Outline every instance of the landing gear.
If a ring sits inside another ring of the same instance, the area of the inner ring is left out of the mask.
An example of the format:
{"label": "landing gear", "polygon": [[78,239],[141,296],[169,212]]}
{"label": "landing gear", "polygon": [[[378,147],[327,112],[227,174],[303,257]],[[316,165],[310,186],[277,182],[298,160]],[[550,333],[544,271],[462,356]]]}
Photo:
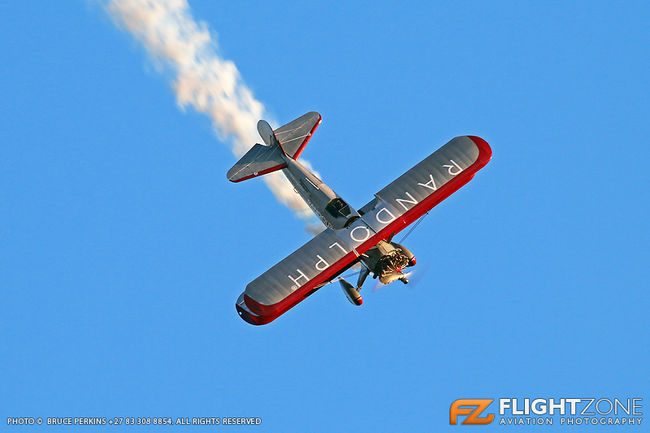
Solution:
{"label": "landing gear", "polygon": [[398,280],[407,285],[409,281],[403,270],[416,264],[415,256],[407,249],[401,245],[384,241],[380,241],[376,246],[369,250],[360,257],[361,270],[360,270],[356,287],[346,281],[342,277],[338,279],[345,294],[349,301],[355,305],[361,305],[363,301],[359,293],[368,275],[372,274],[373,278],[378,279],[384,286]]}
{"label": "landing gear", "polygon": [[340,278],[339,281],[340,285],[348,300],[354,305],[359,306],[363,304],[363,300],[357,289],[355,289],[352,285],[342,278]]}

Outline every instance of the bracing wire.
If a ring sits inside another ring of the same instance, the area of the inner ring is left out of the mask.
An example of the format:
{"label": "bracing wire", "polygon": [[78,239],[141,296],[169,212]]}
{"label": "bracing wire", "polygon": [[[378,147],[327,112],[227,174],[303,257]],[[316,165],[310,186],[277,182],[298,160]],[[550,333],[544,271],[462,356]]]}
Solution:
{"label": "bracing wire", "polygon": [[405,240],[417,227],[429,213],[430,212],[426,212],[423,216],[419,218],[416,222],[410,229],[402,238],[399,242],[400,244],[405,241]]}

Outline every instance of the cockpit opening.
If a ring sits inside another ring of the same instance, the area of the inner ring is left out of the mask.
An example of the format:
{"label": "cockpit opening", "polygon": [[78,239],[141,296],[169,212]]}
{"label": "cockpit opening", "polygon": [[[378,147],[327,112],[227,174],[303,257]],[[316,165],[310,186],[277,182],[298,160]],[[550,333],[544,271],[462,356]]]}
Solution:
{"label": "cockpit opening", "polygon": [[332,216],[336,218],[342,217],[345,218],[351,217],[352,213],[348,204],[344,200],[339,197],[336,197],[327,204],[325,208],[328,213]]}

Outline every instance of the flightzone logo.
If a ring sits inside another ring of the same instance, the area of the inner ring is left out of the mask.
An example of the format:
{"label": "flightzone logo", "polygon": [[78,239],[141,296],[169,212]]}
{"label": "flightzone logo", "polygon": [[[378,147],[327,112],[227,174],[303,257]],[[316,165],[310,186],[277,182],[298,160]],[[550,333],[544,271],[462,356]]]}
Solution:
{"label": "flightzone logo", "polygon": [[483,425],[491,423],[495,419],[495,414],[489,414],[481,418],[480,415],[493,401],[492,399],[460,399],[453,402],[450,408],[450,424],[453,425],[457,424],[459,414],[466,417],[462,424],[469,425]]}
{"label": "flightzone logo", "polygon": [[626,425],[635,426],[643,424],[642,398],[504,398],[500,398],[495,401],[498,408],[498,415],[489,411],[496,409],[492,406],[496,399],[457,399],[450,405],[449,419],[450,425],[480,425],[486,425],[496,421],[499,425],[552,425],[556,424],[569,426],[578,425]]}

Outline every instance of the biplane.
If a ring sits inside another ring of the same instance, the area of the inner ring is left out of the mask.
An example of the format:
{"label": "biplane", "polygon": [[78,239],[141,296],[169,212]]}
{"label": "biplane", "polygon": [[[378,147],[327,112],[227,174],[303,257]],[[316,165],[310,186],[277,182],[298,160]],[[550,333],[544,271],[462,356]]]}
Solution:
{"label": "biplane", "polygon": [[[297,161],[321,120],[321,114],[311,112],[275,130],[263,119],[258,122],[257,128],[264,144],[256,144],[227,172],[229,181],[238,182],[281,170],[296,190],[325,225],[326,229],[279,263],[248,284],[236,303],[238,314],[247,322],[257,325],[269,323],[324,286],[338,280],[348,300],[358,306],[364,303],[359,291],[369,274],[384,284],[398,281],[409,283],[405,269],[416,265],[416,258],[408,249],[392,240],[396,234],[426,214],[435,206],[472,179],[476,172],[489,162],[492,152],[487,142],[477,136],[462,136],[454,138],[376,194],[370,202],[356,210],[317,177]],[[361,267],[355,287],[340,276],[354,266]]]}

